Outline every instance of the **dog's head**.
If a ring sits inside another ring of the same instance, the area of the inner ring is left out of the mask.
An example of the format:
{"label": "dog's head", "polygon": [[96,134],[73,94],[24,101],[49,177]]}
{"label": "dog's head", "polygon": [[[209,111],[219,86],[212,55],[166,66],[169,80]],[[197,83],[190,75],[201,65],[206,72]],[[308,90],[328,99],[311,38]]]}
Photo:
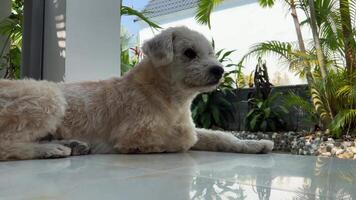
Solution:
{"label": "dog's head", "polygon": [[213,49],[210,42],[201,34],[195,31],[193,31],[185,27],[173,27],[165,30],[153,38],[145,42],[142,48],[143,52],[152,62],[155,68],[161,68],[156,72],[163,73],[162,75],[170,78],[171,82],[181,87],[199,92],[203,92],[212,90],[216,88],[220,81],[224,72],[222,65],[217,60]]}

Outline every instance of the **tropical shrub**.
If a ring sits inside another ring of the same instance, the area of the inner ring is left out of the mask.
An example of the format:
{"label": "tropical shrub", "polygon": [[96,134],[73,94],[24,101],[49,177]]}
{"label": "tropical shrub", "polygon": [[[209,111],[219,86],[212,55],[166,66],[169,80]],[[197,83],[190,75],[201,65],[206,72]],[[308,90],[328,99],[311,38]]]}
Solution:
{"label": "tropical shrub", "polygon": [[24,0],[12,0],[12,8],[10,16],[0,21],[0,34],[6,38],[4,45],[0,49],[0,71],[4,70],[4,74],[2,78],[15,79],[19,78],[20,76],[21,51],[22,41],[23,10]]}
{"label": "tropical shrub", "polygon": [[[293,113],[298,111],[300,110],[304,111],[307,115],[301,120],[305,123],[310,123],[314,125],[314,128],[320,128],[321,126],[319,119],[319,117],[311,101],[296,94],[291,91],[289,93],[284,96],[284,100],[283,103],[286,108],[293,111]],[[311,94],[308,90],[308,94]]]}
{"label": "tropical shrub", "polygon": [[310,101],[301,101],[295,95],[293,102],[298,106],[309,112],[312,119],[325,130],[329,129],[332,134],[336,137],[355,133],[356,128],[355,123],[356,119],[355,114],[355,87],[356,83],[355,79],[356,63],[356,30],[352,23],[356,18],[356,6],[355,1],[339,0],[329,0],[325,1],[321,0],[299,0],[294,2],[298,8],[306,14],[307,19],[300,24],[311,26],[313,35],[313,39],[308,48],[304,48],[304,43],[298,47],[294,43],[275,41],[266,41],[253,46],[245,57],[246,58],[252,55],[257,56],[264,56],[270,54],[276,55],[282,60],[287,61],[290,65],[290,69],[307,78],[310,94]]}
{"label": "tropical shrub", "polygon": [[[121,30],[120,40],[121,44],[121,65],[120,72],[121,70],[121,75],[123,75],[135,66],[139,61],[142,55],[140,48],[138,46],[138,42],[135,42],[135,44],[131,45],[132,37],[128,33],[124,27],[122,27]],[[141,12],[127,6],[121,5],[121,15],[131,16],[135,16],[146,23],[152,28],[157,29],[161,29],[161,27],[157,24],[145,16],[145,11]]]}
{"label": "tropical shrub", "polygon": [[234,94],[232,90],[228,89],[219,89],[209,93],[205,93],[197,96],[193,102],[192,107],[192,116],[195,123],[198,127],[207,128],[217,128],[226,129],[229,121],[234,118],[234,114],[233,103],[230,102],[227,97],[229,95],[233,96]]}
{"label": "tropical shrub", "polygon": [[[230,51],[223,49],[216,52],[216,56],[221,63],[225,64],[224,68],[228,69],[234,67],[236,68],[225,73],[224,73],[222,82],[215,91],[198,95],[195,99],[192,104],[192,116],[195,123],[198,127],[209,128],[218,128],[227,129],[227,122],[234,119],[234,105],[229,99],[235,96],[234,89],[240,85],[241,83],[240,79],[244,77],[241,71],[242,66],[238,64],[234,64],[229,57],[235,50]],[[214,41],[213,40],[212,44],[215,49]]]}
{"label": "tropical shrub", "polygon": [[282,93],[275,93],[268,95],[266,99],[258,98],[251,98],[248,100],[250,107],[249,111],[245,118],[245,128],[250,131],[278,131],[285,130],[286,126],[286,122],[283,119],[283,115],[288,114],[288,111],[284,106],[276,104],[276,100],[282,96]]}
{"label": "tropical shrub", "polygon": [[283,114],[287,114],[288,110],[284,107],[275,102],[283,95],[280,93],[276,93],[272,94],[272,85],[269,80],[266,63],[265,64],[260,57],[254,73],[254,80],[255,90],[252,94],[248,100],[249,107],[249,111],[245,117],[245,128],[250,131],[277,131],[282,130],[286,128],[286,123],[283,119]]}
{"label": "tropical shrub", "polygon": [[356,134],[356,73],[350,75],[346,69],[339,69],[335,70],[330,70],[326,79],[316,78],[315,82],[315,86],[313,90],[312,89],[313,100],[318,102],[316,104],[319,109],[317,109],[320,119],[326,118],[328,123],[324,124],[324,128],[329,130],[334,136],[339,137],[342,135]]}
{"label": "tropical shrub", "polygon": [[121,69],[121,75],[123,75],[131,69],[139,62],[142,55],[140,48],[138,46],[138,40],[133,38],[129,33],[126,28],[122,26],[121,28],[120,43],[121,53],[121,57],[120,62],[121,60],[121,66],[120,71]]}

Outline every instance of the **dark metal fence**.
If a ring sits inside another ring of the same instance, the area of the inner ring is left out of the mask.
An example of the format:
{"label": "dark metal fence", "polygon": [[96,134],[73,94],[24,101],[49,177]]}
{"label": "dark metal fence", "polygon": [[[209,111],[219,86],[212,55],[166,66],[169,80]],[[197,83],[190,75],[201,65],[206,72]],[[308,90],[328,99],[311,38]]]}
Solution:
{"label": "dark metal fence", "polygon": [[[248,102],[248,98],[249,94],[254,92],[254,88],[244,88],[242,89],[238,89],[234,91],[235,95],[228,96],[229,101],[234,103],[234,119],[228,122],[228,127],[225,127],[226,129],[239,131],[246,130],[244,125],[244,121],[245,117],[249,111]],[[289,114],[283,115],[282,117],[287,123],[286,129],[289,131],[297,131],[308,130],[312,127],[311,123],[305,120],[308,114],[303,111],[304,110],[291,108],[289,110]],[[272,93],[278,92],[284,94],[288,94],[290,91],[308,100],[308,85],[292,85],[290,86],[281,86],[273,87]],[[283,96],[277,99],[274,103],[278,105],[279,104],[283,104]]]}

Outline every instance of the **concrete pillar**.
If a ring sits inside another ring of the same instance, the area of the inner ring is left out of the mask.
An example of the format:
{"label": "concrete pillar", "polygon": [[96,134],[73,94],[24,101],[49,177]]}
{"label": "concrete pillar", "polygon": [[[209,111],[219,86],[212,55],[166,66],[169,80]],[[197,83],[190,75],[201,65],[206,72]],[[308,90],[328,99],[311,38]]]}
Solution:
{"label": "concrete pillar", "polygon": [[70,82],[75,81],[105,79],[111,77],[120,76],[120,0],[107,0],[103,1],[93,0],[54,0],[52,1],[46,1],[45,24],[44,61],[44,69],[43,74],[45,79],[49,80]]}
{"label": "concrete pillar", "polygon": [[66,11],[66,60],[65,81],[92,80],[103,79],[115,76],[120,76],[120,0],[107,0],[103,1],[93,0],[67,0]]}

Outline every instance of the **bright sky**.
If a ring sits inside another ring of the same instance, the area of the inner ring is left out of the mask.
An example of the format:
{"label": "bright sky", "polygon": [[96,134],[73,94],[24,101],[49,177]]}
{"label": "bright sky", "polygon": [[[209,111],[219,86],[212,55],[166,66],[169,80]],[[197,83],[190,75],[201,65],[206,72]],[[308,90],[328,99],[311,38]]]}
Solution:
{"label": "bright sky", "polygon": [[[134,22],[135,17],[127,16],[123,16],[122,19],[122,26],[124,26],[131,34],[135,34],[135,36],[138,32],[139,28],[138,24]],[[150,0],[123,0],[122,6],[123,5],[128,6],[140,11],[142,11],[142,10],[149,1]]]}

